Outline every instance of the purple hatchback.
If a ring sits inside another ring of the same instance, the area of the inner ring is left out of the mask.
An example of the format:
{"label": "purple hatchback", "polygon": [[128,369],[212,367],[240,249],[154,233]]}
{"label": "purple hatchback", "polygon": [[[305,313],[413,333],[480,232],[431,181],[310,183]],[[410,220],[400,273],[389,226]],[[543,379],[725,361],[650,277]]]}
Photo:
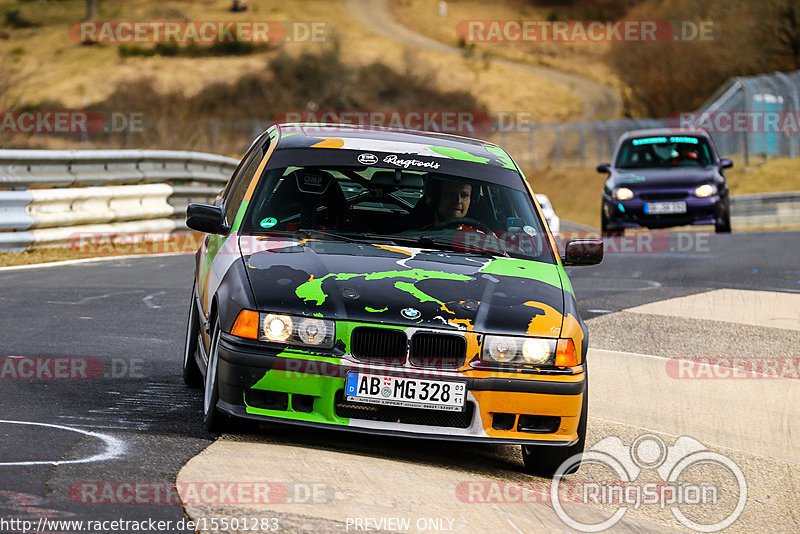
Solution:
{"label": "purple hatchback", "polygon": [[710,135],[704,131],[679,131],[672,129],[630,130],[619,139],[614,156],[614,164],[602,163],[597,166],[598,172],[609,174],[602,195],[602,231],[604,235],[621,235],[626,228],[661,228],[688,225],[714,225],[717,233],[731,232],[729,191],[723,170],[733,165],[732,160],[719,158]]}

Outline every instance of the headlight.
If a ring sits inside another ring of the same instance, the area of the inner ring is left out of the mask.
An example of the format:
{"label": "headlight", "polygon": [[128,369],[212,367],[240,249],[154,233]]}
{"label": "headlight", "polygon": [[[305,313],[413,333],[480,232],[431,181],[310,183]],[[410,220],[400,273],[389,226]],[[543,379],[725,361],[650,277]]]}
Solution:
{"label": "headlight", "polygon": [[520,365],[534,365],[553,364],[557,341],[556,339],[520,337],[486,335],[483,342],[481,359],[485,362],[492,363]]}
{"label": "headlight", "polygon": [[273,341],[284,342],[289,338],[292,333],[293,327],[292,319],[288,316],[275,314],[266,314],[262,322],[261,333],[266,340]]}
{"label": "headlight", "polygon": [[703,198],[715,195],[718,191],[716,186],[712,184],[705,184],[696,188],[694,192],[697,197]]}
{"label": "headlight", "polygon": [[334,322],[329,320],[272,313],[261,313],[260,318],[259,340],[299,345],[313,346],[323,348],[333,348],[335,333]]}
{"label": "headlight", "polygon": [[327,335],[327,326],[325,322],[319,319],[314,319],[304,318],[306,319],[301,319],[297,326],[297,332],[301,340],[305,343],[311,345],[318,345],[326,339]]}
{"label": "headlight", "polygon": [[614,194],[616,199],[623,201],[632,199],[634,195],[631,189],[624,187],[616,189]]}

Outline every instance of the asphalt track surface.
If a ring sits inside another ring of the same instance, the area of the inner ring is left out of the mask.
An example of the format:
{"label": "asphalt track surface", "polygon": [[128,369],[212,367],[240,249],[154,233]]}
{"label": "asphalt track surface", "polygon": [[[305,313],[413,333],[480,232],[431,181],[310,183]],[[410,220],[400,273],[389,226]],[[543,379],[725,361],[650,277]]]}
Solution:
{"label": "asphalt track surface", "polygon": [[[0,518],[131,520],[156,519],[178,521],[186,516],[178,503],[119,504],[91,504],[92,484],[147,483],[169,487],[181,468],[215,439],[201,426],[201,394],[184,386],[181,377],[182,347],[192,272],[192,256],[135,257],[51,267],[0,270],[0,375]],[[662,232],[643,240],[635,236],[610,246],[601,266],[569,269],[583,317],[590,320],[590,336],[604,338],[591,329],[610,313],[649,303],[724,288],[800,293],[800,269],[797,262],[800,232],[754,232],[723,235],[701,232]],[[482,459],[478,446],[465,446],[456,460],[448,460],[451,450],[435,442],[421,441],[422,455],[408,453],[408,440],[367,440],[356,434],[336,433],[335,441],[346,451],[372,446],[388,447],[387,457],[414,462],[424,457],[446,468],[449,461],[458,462],[466,456]],[[283,434],[292,445],[315,447],[329,434],[309,435],[287,427],[244,426],[243,435],[270,433],[270,439],[279,441]],[[87,378],[51,378],[65,370],[57,367],[59,358],[83,358]],[[487,456],[489,467],[499,461],[505,469],[514,467],[517,458],[494,459]],[[21,361],[38,361],[33,379],[20,376],[33,368],[20,366]],[[651,354],[658,352],[641,341],[636,352]]]}

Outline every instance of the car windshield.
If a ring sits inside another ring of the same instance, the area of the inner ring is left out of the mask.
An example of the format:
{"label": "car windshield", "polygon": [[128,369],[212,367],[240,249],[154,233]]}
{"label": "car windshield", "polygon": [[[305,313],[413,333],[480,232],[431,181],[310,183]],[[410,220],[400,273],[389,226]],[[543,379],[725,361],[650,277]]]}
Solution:
{"label": "car windshield", "polygon": [[266,171],[249,205],[241,230],[246,233],[303,233],[309,237],[395,243],[401,245],[461,252],[518,257],[551,263],[555,261],[549,240],[527,192],[480,180],[431,172],[370,167],[345,167],[341,166],[307,167],[293,166]]}
{"label": "car windshield", "polygon": [[703,167],[711,164],[713,160],[710,147],[706,139],[701,137],[685,136],[655,136],[625,140],[619,152],[615,166],[622,169],[641,168]]}

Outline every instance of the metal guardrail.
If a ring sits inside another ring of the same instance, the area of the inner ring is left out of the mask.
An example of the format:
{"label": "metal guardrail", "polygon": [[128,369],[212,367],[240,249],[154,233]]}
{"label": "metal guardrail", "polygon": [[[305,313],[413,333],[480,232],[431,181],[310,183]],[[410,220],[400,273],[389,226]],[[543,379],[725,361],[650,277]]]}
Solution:
{"label": "metal guardrail", "polygon": [[735,229],[753,227],[795,228],[800,227],[800,191],[788,192],[755,194],[732,196],[731,201],[732,227]]}
{"label": "metal guardrail", "polygon": [[184,217],[186,206],[191,202],[209,202],[215,197],[234,171],[238,160],[217,155],[185,151],[117,150],[58,151],[42,150],[0,150],[0,251],[15,251],[67,243],[72,236],[91,234],[109,236],[155,232],[162,233],[185,229]]}

